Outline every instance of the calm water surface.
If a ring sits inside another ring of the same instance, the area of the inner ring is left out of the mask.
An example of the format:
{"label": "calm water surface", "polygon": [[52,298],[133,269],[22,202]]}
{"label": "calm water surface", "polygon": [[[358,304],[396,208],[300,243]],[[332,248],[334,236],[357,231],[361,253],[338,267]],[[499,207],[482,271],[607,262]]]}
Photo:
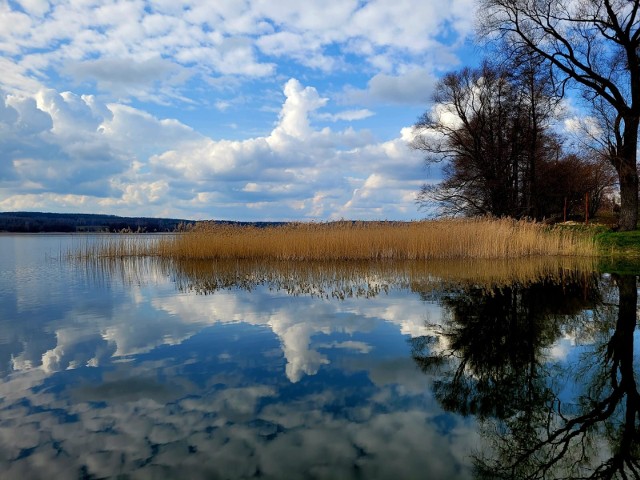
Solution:
{"label": "calm water surface", "polygon": [[98,237],[0,235],[0,478],[325,478],[356,479],[586,478],[636,478],[640,477],[636,331],[637,277],[596,273],[584,266],[548,264],[350,265],[276,265],[225,263],[81,262],[64,259],[66,251]]}

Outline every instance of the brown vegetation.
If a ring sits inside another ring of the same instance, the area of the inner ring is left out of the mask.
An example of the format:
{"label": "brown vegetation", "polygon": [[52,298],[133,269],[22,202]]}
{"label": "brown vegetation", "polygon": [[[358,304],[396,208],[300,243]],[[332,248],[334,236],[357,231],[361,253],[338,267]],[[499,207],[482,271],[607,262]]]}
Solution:
{"label": "brown vegetation", "polygon": [[550,227],[537,223],[507,219],[454,219],[410,222],[361,222],[295,223],[269,227],[235,226],[203,223],[185,233],[158,237],[145,241],[127,236],[107,238],[104,242],[83,248],[78,256],[107,257],[150,256],[178,259],[264,259],[294,261],[327,260],[413,260],[467,258],[487,259],[541,256],[596,256],[596,248],[592,236],[580,232]]}

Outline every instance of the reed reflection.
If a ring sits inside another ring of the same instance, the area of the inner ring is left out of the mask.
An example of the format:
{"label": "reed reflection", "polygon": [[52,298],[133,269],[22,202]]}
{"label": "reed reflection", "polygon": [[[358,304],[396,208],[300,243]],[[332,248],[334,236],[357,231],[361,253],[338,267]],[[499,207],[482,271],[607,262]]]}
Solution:
{"label": "reed reflection", "polygon": [[592,259],[570,257],[564,258],[550,257],[510,260],[357,261],[321,261],[299,262],[260,260],[192,260],[143,258],[129,257],[125,258],[84,258],[78,261],[78,267],[87,270],[88,276],[98,283],[101,277],[116,277],[126,282],[137,284],[147,281],[172,279],[180,291],[208,294],[227,289],[251,290],[261,285],[292,295],[309,295],[324,298],[374,297],[387,292],[391,289],[409,289],[424,295],[431,291],[437,293],[473,284],[481,289],[504,287],[514,284],[526,285],[546,280],[558,282],[579,278],[594,271],[595,267]]}
{"label": "reed reflection", "polygon": [[[475,463],[477,478],[640,478],[640,400],[634,372],[634,336],[636,328],[637,281],[635,276],[613,275],[602,280],[597,277],[585,277],[581,283],[570,282],[558,283],[543,281],[526,286],[490,289],[467,288],[458,294],[449,294],[441,301],[447,313],[444,323],[434,330],[437,335],[412,339],[414,360],[424,371],[437,377],[434,387],[435,396],[446,409],[463,414],[476,414],[481,420],[485,443],[478,452]],[[581,354],[565,358],[554,350],[563,336],[572,338]]]}
{"label": "reed reflection", "polygon": [[203,293],[212,293],[219,289],[234,287],[250,289],[257,285],[267,285],[271,288],[293,295],[305,294],[323,297],[333,297],[341,299],[352,297],[370,297],[387,292],[392,288],[408,289],[422,291],[442,291],[464,284],[472,284],[487,288],[509,285],[514,283],[527,284],[550,278],[557,280],[567,277],[576,278],[594,270],[591,259],[577,259],[537,258],[524,260],[470,261],[430,261],[426,262],[406,261],[293,262],[263,261],[217,261],[213,262],[193,261],[173,261],[170,267],[175,274],[179,288]]}

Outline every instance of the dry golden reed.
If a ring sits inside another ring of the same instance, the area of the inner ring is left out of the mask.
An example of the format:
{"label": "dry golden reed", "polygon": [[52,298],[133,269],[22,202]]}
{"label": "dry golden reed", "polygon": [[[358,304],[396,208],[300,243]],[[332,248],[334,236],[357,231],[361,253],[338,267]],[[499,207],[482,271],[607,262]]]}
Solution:
{"label": "dry golden reed", "polygon": [[507,219],[450,219],[440,220],[405,222],[361,222],[295,223],[264,227],[202,223],[188,232],[142,239],[134,235],[108,236],[101,242],[94,242],[75,252],[78,257],[114,257],[149,256],[177,259],[263,259],[293,261],[338,260],[416,260],[439,259],[481,259],[516,258],[542,256],[597,256],[597,247],[592,236],[583,232],[551,227],[537,223]]}
{"label": "dry golden reed", "polygon": [[149,249],[149,254],[170,258],[215,259],[235,259],[312,260],[405,260],[469,258],[495,259],[540,256],[596,256],[596,248],[592,237],[583,233],[550,227],[537,223],[504,219],[453,219],[409,222],[358,222],[296,223],[266,227],[224,225],[205,223],[186,233],[162,238]]}
{"label": "dry golden reed", "polygon": [[157,256],[156,251],[160,237],[125,233],[126,234],[108,234],[96,236],[81,236],[82,243],[73,245],[67,255],[69,258],[86,259],[117,258],[136,257]]}

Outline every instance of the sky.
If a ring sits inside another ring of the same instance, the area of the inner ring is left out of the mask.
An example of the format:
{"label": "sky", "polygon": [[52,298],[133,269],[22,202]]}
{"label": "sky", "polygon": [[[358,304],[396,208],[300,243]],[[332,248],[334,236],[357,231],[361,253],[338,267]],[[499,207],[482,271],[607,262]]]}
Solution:
{"label": "sky", "polygon": [[473,43],[476,0],[131,0],[0,0],[0,211],[36,211],[96,213],[136,216],[256,221],[407,220],[423,218],[429,213],[418,209],[414,199],[422,183],[437,181],[438,170],[425,168],[421,152],[409,149],[413,124],[429,106],[433,87],[442,75],[477,60],[478,52]]}

